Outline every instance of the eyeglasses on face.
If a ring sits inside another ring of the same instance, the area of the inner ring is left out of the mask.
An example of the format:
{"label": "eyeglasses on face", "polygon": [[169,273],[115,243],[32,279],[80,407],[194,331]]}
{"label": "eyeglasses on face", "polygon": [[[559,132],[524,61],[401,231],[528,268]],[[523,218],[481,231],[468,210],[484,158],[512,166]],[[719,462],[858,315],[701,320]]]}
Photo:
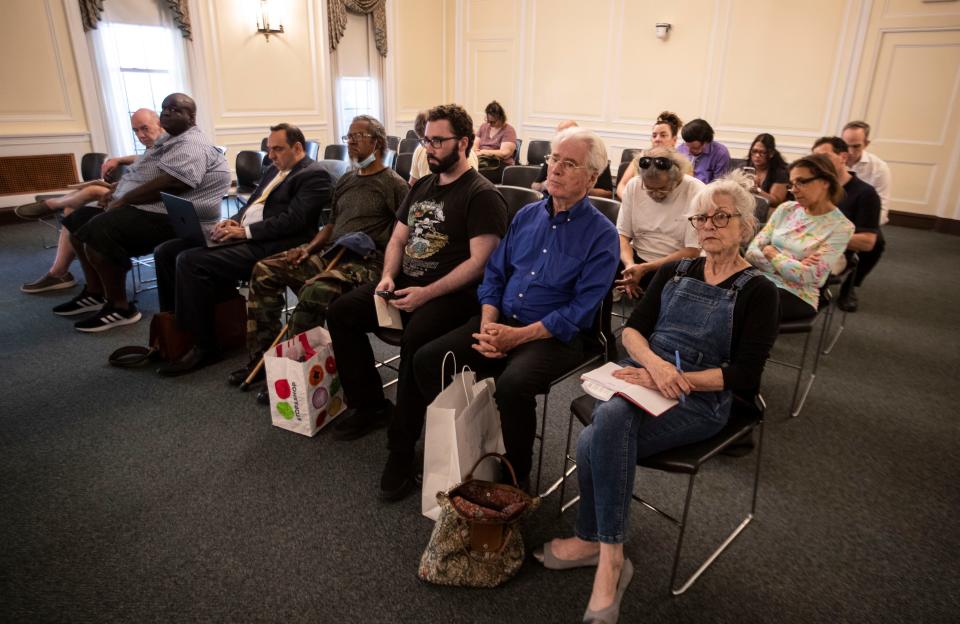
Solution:
{"label": "eyeglasses on face", "polygon": [[646,170],[652,165],[657,169],[663,171],[668,171],[675,165],[671,159],[664,157],[641,157],[638,161],[638,166],[642,169]]}
{"label": "eyeglasses on face", "polygon": [[440,149],[446,141],[458,139],[460,137],[452,136],[447,137],[425,137],[419,140],[420,145],[424,147],[432,147],[435,149]]}
{"label": "eyeglasses on face", "polygon": [[717,229],[724,228],[729,224],[730,219],[740,217],[740,214],[731,214],[721,211],[717,211],[712,215],[700,214],[689,217],[688,219],[693,227],[698,230],[702,229],[709,219]]}
{"label": "eyeglasses on face", "polygon": [[786,187],[788,191],[793,191],[794,189],[801,188],[816,180],[821,179],[819,176],[814,176],[807,178],[798,178],[787,183]]}
{"label": "eyeglasses on face", "polygon": [[342,136],[341,138],[344,143],[355,142],[359,142],[366,138],[374,138],[374,135],[362,133],[352,133]]}
{"label": "eyeglasses on face", "polygon": [[750,151],[751,154],[755,155],[766,156],[768,152],[764,149],[757,149],[755,148]]}
{"label": "eyeglasses on face", "polygon": [[544,160],[549,167],[553,167],[560,172],[568,170],[586,169],[588,165],[581,165],[570,159],[560,159],[556,154],[551,154],[546,156]]}

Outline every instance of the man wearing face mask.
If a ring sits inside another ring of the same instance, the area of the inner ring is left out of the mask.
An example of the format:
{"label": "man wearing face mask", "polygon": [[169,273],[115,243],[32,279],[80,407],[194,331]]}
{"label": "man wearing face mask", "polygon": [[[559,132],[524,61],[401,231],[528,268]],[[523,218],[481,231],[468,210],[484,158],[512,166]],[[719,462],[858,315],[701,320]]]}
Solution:
{"label": "man wearing face mask", "polygon": [[637,162],[641,172],[628,183],[618,217],[617,227],[620,237],[620,256],[623,267],[622,278],[616,285],[635,298],[640,295],[660,266],[688,257],[696,257],[699,252],[696,232],[686,219],[690,203],[705,184],[696,178],[682,173],[684,157],[672,148],[656,147],[647,151]]}
{"label": "man wearing face mask", "polygon": [[[259,261],[254,267],[250,279],[250,294],[247,304],[247,343],[251,358],[246,366],[229,374],[228,383],[241,385],[281,328],[280,319],[284,306],[284,292],[288,287],[297,294],[298,304],[289,317],[290,336],[324,324],[328,306],[338,297],[359,285],[378,279],[382,268],[384,251],[396,219],[396,213],[410,186],[382,161],[387,141],[385,127],[374,117],[363,115],[353,119],[347,135],[341,138],[346,142],[354,168],[340,178],[334,190],[329,220],[308,243]],[[358,233],[368,236],[376,250],[367,255],[347,248],[337,263],[334,271],[325,272],[340,249],[332,249],[343,237]],[[264,391],[257,396],[261,403],[268,403],[268,394]]]}
{"label": "man wearing face mask", "polygon": [[[350,410],[334,424],[334,437],[343,440],[356,439],[390,422],[388,438],[389,457],[381,478],[380,497],[384,500],[397,500],[412,491],[415,471],[413,449],[420,436],[427,403],[418,386],[413,371],[414,355],[421,346],[461,325],[479,310],[476,288],[482,277],[485,263],[507,229],[506,203],[494,185],[470,167],[466,159],[474,144],[473,120],[460,105],[443,105],[430,110],[422,145],[426,148],[431,174],[418,180],[401,205],[385,255],[383,271],[379,283],[362,286],[332,302],[327,320],[338,362],[338,370]],[[403,324],[395,412],[384,396],[368,334],[379,327],[374,297],[382,295],[388,305],[399,309]]]}
{"label": "man wearing face mask", "polygon": [[220,359],[214,324],[214,310],[216,302],[235,294],[236,283],[249,277],[252,268],[258,260],[306,241],[316,229],[322,209],[329,204],[331,185],[330,176],[305,154],[305,138],[301,130],[284,122],[272,127],[268,140],[268,150],[272,165],[264,174],[256,190],[240,213],[233,218],[221,221],[214,226],[211,237],[215,241],[236,243],[220,247],[197,247],[195,243],[182,239],[173,239],[157,247],[155,254],[158,291],[161,311],[174,311],[178,327],[191,333],[196,345],[177,360],[157,369],[162,376],[178,376]]}

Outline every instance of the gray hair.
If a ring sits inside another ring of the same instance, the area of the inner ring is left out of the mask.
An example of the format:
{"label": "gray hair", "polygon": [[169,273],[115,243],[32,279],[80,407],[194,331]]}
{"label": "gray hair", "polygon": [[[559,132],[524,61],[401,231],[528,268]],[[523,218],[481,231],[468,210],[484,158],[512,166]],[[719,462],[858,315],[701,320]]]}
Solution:
{"label": "gray hair", "polygon": [[665,157],[671,160],[674,165],[668,171],[664,172],[654,167],[650,167],[645,170],[639,168],[639,161],[637,165],[638,172],[645,180],[654,179],[664,174],[669,175],[671,182],[675,185],[679,184],[683,178],[685,168],[689,163],[684,156],[671,147],[659,146],[644,151],[636,160],[638,162],[640,157],[648,157],[652,158]]}
{"label": "gray hair", "polygon": [[601,137],[591,130],[574,126],[561,131],[556,134],[551,141],[551,150],[555,150],[562,143],[568,140],[576,140],[584,142],[587,146],[588,150],[588,157],[586,165],[593,173],[598,174],[604,170],[608,163],[607,151],[604,143]]}
{"label": "gray hair", "polygon": [[700,214],[706,214],[710,208],[715,207],[714,197],[721,194],[728,196],[732,199],[734,207],[740,217],[741,235],[741,241],[745,243],[750,241],[756,233],[757,221],[755,212],[756,204],[756,198],[750,193],[751,183],[748,177],[740,170],[736,170],[709,183],[692,201],[689,216]]}

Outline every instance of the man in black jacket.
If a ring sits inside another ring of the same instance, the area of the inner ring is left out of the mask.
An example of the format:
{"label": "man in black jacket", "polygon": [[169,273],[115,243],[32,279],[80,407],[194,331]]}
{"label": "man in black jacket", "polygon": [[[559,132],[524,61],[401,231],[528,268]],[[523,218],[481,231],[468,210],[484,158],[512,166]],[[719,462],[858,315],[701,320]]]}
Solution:
{"label": "man in black jacket", "polygon": [[193,334],[196,345],[181,358],[158,369],[162,376],[178,376],[218,360],[219,356],[214,329],[214,307],[216,302],[234,295],[237,281],[249,278],[251,270],[258,260],[309,241],[316,231],[322,209],[329,205],[332,185],[329,174],[305,154],[305,137],[297,127],[283,123],[272,127],[268,140],[269,156],[273,164],[265,173],[256,190],[240,214],[216,224],[210,237],[216,241],[241,241],[224,247],[193,247],[184,239],[176,239],[160,245],[155,252],[160,305],[161,310],[175,311],[178,327]]}

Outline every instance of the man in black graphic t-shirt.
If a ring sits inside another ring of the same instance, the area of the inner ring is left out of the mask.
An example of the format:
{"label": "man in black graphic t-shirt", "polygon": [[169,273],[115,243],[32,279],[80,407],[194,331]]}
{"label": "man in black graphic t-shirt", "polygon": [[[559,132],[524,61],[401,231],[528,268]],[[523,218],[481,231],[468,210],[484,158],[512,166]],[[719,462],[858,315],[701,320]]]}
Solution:
{"label": "man in black graphic t-shirt", "polygon": [[[454,104],[431,109],[423,142],[432,174],[424,177],[413,186],[397,214],[398,219],[386,251],[382,278],[378,284],[361,287],[337,299],[329,308],[327,320],[349,409],[334,427],[334,437],[345,440],[358,438],[389,422],[388,441],[389,457],[382,476],[380,497],[384,500],[400,500],[414,489],[414,450],[423,426],[426,403],[418,388],[412,369],[414,352],[421,346],[459,326],[480,311],[475,289],[482,277],[486,261],[507,230],[506,203],[495,187],[469,166],[467,159],[474,137],[472,121],[464,109]],[[393,293],[387,304],[399,308],[403,322],[396,410],[385,398],[367,334],[379,328],[374,300],[375,292]]]}

